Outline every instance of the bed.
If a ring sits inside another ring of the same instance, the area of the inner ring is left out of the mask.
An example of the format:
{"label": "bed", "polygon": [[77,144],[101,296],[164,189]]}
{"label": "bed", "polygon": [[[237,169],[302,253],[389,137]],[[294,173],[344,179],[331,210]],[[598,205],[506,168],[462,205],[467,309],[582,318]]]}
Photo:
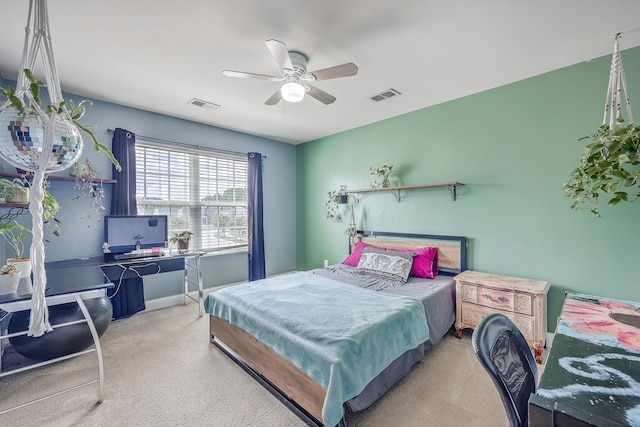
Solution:
{"label": "bed", "polygon": [[[344,410],[359,411],[369,406],[409,372],[412,366],[423,358],[425,352],[439,343],[455,322],[455,282],[452,276],[466,269],[466,237],[360,231],[350,243],[350,255],[343,263],[309,271],[292,273],[225,288],[211,293],[205,298],[205,309],[210,316],[210,340],[277,397],[309,425],[344,425]],[[405,267],[408,259],[412,274],[404,282],[396,277],[395,263],[378,271],[380,260],[389,260]],[[414,277],[414,270],[427,254],[435,255],[431,271],[415,273],[434,277]],[[366,264],[373,259],[377,264]]]}

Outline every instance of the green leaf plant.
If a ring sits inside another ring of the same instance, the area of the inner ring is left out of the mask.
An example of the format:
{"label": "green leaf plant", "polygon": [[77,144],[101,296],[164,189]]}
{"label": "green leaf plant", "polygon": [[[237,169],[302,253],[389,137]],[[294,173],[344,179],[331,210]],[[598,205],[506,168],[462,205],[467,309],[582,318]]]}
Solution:
{"label": "green leaf plant", "polygon": [[638,180],[640,173],[640,127],[632,123],[628,124],[620,117],[613,128],[608,125],[603,125],[593,134],[579,139],[579,141],[589,138],[593,141],[586,146],[580,159],[580,165],[571,172],[568,179],[564,184],[565,195],[573,200],[571,209],[578,211],[586,208],[597,217],[601,217],[599,199],[601,195],[608,194],[610,198],[607,205],[614,206],[622,201],[632,202],[640,198],[640,187]]}
{"label": "green leaf plant", "polygon": [[339,201],[339,192],[333,190],[328,192],[327,191],[328,199],[325,205],[327,209],[326,218],[336,223],[341,222],[341,218],[338,207]]}
{"label": "green leaf plant", "polygon": [[0,224],[0,234],[11,246],[15,250],[15,259],[24,259],[25,255],[25,244],[26,234],[32,231],[15,221],[9,221],[9,222]]}
{"label": "green leaf plant", "polygon": [[[95,125],[84,125],[79,122],[86,110],[86,105],[92,105],[92,101],[84,100],[76,105],[73,100],[69,100],[68,106],[64,100],[56,105],[48,104],[45,110],[48,115],[56,114],[62,116],[68,116],[76,127],[86,133],[91,139],[94,149],[99,152],[104,152],[118,171],[121,171],[121,166],[109,148],[99,142],[93,131],[96,127]],[[10,86],[5,86],[0,92],[11,104],[18,112],[21,116],[25,116],[28,110],[35,109],[31,104],[27,105],[19,95],[14,87]],[[29,91],[31,94],[33,102],[41,106],[40,90],[46,86],[44,82],[38,80],[30,69],[23,69],[25,76],[29,82]]]}
{"label": "green leaf plant", "polygon": [[370,174],[378,177],[382,181],[378,184],[377,180],[371,183],[371,188],[385,188],[390,187],[390,176],[394,169],[394,165],[384,165],[379,168],[370,167]]}
{"label": "green leaf plant", "polygon": [[192,238],[193,234],[190,230],[185,230],[180,232],[175,232],[170,239],[170,242],[175,244],[179,241],[182,241],[187,242]]}

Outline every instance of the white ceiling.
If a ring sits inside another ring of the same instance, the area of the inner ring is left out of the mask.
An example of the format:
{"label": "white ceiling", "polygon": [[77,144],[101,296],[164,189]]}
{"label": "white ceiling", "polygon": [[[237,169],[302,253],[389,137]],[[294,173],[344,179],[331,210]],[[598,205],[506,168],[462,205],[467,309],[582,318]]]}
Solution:
{"label": "white ceiling", "polygon": [[[612,53],[615,33],[622,32],[621,50],[640,45],[640,0],[483,0],[434,1],[430,0],[233,0],[93,0],[49,0],[49,18],[55,58],[63,91],[295,144],[305,142]],[[337,97],[337,102],[327,106],[308,96],[300,103],[263,104],[280,87],[278,82],[232,78],[221,75],[224,69],[264,74],[279,74],[278,66],[263,42],[274,37],[290,48],[308,55],[308,70],[312,71],[353,61],[360,69],[356,76],[316,82],[317,87]],[[20,65],[28,0],[0,0],[0,75],[15,81]],[[213,112],[187,104],[194,97],[222,106]],[[369,98],[392,88],[403,94],[378,103]],[[627,77],[630,84],[639,83],[636,75]],[[603,75],[603,92],[608,77]]]}

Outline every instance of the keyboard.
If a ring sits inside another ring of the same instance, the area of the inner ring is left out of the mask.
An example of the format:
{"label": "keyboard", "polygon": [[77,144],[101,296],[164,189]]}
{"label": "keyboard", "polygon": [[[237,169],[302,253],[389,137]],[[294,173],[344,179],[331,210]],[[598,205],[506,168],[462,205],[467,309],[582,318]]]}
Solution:
{"label": "keyboard", "polygon": [[127,260],[131,260],[143,258],[158,257],[164,255],[160,252],[156,252],[158,253],[138,253],[134,254],[130,253],[122,253],[112,254],[112,259],[116,261]]}

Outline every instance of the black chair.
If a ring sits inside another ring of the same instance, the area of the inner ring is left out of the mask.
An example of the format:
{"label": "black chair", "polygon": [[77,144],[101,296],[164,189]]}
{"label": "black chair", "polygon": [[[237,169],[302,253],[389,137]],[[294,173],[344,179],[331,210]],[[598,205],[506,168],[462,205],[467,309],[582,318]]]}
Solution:
{"label": "black chair", "polygon": [[535,392],[537,385],[537,366],[532,352],[522,334],[510,319],[500,313],[493,313],[482,319],[473,332],[472,341],[474,353],[491,377],[500,394],[511,427],[528,426],[528,401],[531,394]]}

